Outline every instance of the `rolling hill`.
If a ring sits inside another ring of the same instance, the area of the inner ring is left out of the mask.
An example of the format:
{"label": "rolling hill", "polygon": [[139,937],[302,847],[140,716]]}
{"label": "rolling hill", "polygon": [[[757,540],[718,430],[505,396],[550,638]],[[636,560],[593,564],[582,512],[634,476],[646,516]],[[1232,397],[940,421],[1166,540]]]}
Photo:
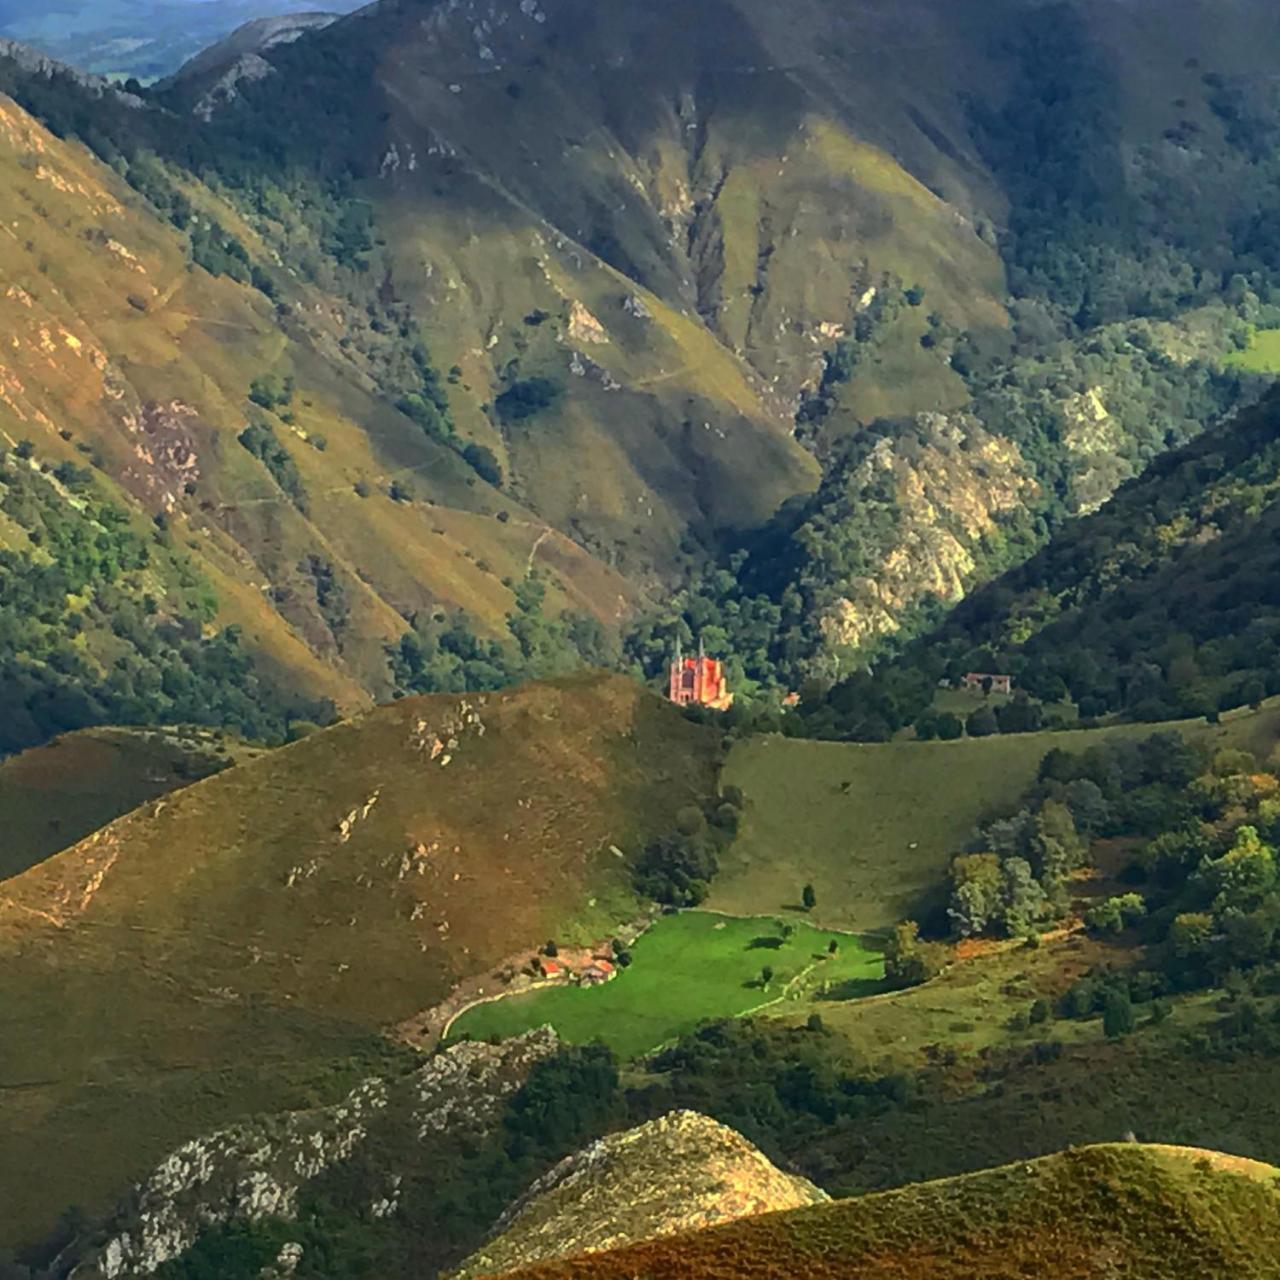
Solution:
{"label": "rolling hill", "polygon": [[1271,1168],[1192,1149],[1133,1146],[1090,1147],[939,1183],[921,1184],[885,1194],[756,1217],[605,1253],[521,1268],[511,1276],[607,1279],[611,1277],[843,1277],[854,1274],[874,1280],[926,1273],[944,1280],[993,1280],[1038,1273],[1082,1280],[1104,1271],[1145,1280],[1176,1275],[1270,1276],[1280,1241],[1280,1205]]}
{"label": "rolling hill", "polygon": [[[679,806],[715,791],[716,758],[708,735],[622,677],[589,677],[502,694],[405,700],[329,729],[145,805],[3,885],[0,895],[0,1017],[5,1045],[2,1115],[6,1241],[31,1240],[71,1201],[100,1207],[174,1143],[238,1116],[331,1097],[365,1061],[394,1051],[378,1034],[443,1000],[456,984],[549,937],[594,943],[639,913],[625,857],[670,828]],[[75,1144],[77,1159],[58,1159],[38,1183],[25,1175],[33,1163]]]}

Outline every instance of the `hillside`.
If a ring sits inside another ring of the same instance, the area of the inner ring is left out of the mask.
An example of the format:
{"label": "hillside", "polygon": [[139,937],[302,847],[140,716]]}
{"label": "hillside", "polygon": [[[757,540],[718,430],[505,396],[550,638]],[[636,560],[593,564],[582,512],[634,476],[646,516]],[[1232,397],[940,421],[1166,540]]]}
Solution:
{"label": "hillside", "polygon": [[1096,1276],[1100,1268],[1139,1280],[1198,1275],[1271,1276],[1280,1242],[1280,1201],[1271,1183],[1275,1171],[1253,1166],[1238,1170],[1212,1153],[1133,1146],[1087,1148],[940,1183],[923,1184],[880,1195],[749,1219],[589,1257],[528,1267],[508,1274],[524,1277],[589,1277],[593,1280],[649,1275],[672,1277],[844,1277],[853,1274],[872,1280],[925,1272],[939,1280],[991,1280],[1046,1273],[1072,1280]]}
{"label": "hillside", "polygon": [[[463,459],[377,398],[359,358],[346,359],[336,341],[347,324],[322,292],[301,289],[294,304],[322,314],[311,337],[283,324],[266,295],[248,286],[246,260],[220,258],[217,239],[194,251],[216,275],[190,261],[190,239],[82,147],[58,140],[8,100],[0,98],[0,203],[6,238],[0,320],[8,337],[0,381],[0,543],[16,593],[53,595],[56,610],[40,598],[41,632],[0,649],[11,674],[14,723],[0,735],[0,749],[25,746],[55,732],[105,720],[205,720],[279,734],[287,717],[323,718],[325,703],[352,710],[390,693],[394,679],[386,650],[417,622],[421,646],[461,609],[481,636],[511,639],[504,618],[522,612],[513,591],[532,569],[544,572],[547,615],[569,608],[613,626],[635,595],[625,580],[480,480]],[[207,192],[187,187],[195,207],[236,227],[236,214]],[[142,697],[110,669],[123,654],[136,666]],[[36,566],[66,576],[70,610]],[[116,555],[86,555],[106,530],[118,541]],[[52,653],[69,645],[80,650],[72,668]],[[235,671],[241,652],[252,662],[252,675]],[[154,668],[181,666],[172,680]],[[178,199],[160,173],[150,178]]]}
{"label": "hillside", "polygon": [[1051,702],[1068,695],[1088,717],[1114,712],[1149,721],[1208,714],[1253,703],[1280,690],[1273,667],[1280,622],[1274,598],[1277,530],[1280,526],[1280,399],[1273,393],[1260,404],[1164,458],[1119,491],[1101,511],[1062,530],[1044,551],[966,600],[929,639],[905,658],[935,672],[981,668],[1012,671],[1020,687]]}
{"label": "hillside", "polygon": [[206,776],[252,754],[240,745],[218,741],[212,734],[108,729],[77,732],[3,761],[0,767],[0,879],[13,876],[141,805]]}
{"label": "hillside", "polygon": [[[626,859],[652,837],[669,831],[680,806],[714,792],[716,764],[707,734],[621,677],[588,677],[501,694],[404,700],[248,762],[145,806],[5,884],[0,899],[0,1017],[6,1049],[0,1121],[6,1135],[0,1167],[7,1240],[30,1239],[71,1201],[97,1207],[168,1146],[244,1113],[280,1109],[350,1080],[349,1059],[390,1052],[376,1034],[442,1001],[456,983],[550,937],[592,944],[638,914]],[[33,1183],[26,1173],[53,1145],[74,1142],[80,1154]],[[112,1017],[98,1016],[105,991],[111,992]]]}
{"label": "hillside", "polygon": [[456,1273],[458,1279],[498,1273],[531,1261],[608,1250],[753,1215],[820,1203],[828,1198],[807,1180],[782,1173],[738,1134],[693,1112],[676,1112],[624,1133],[611,1136],[566,1159],[531,1187],[498,1221],[493,1238]]}

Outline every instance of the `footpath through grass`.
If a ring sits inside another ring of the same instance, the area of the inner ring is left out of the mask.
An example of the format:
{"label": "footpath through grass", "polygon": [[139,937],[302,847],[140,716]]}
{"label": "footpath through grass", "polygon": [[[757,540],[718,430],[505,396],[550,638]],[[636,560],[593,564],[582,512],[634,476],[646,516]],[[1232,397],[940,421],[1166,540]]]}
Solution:
{"label": "footpath through grass", "polygon": [[[633,963],[607,985],[595,988],[551,987],[477,1006],[460,1016],[450,1031],[450,1041],[468,1035],[477,1039],[512,1036],[547,1023],[566,1041],[579,1044],[600,1038],[624,1059],[636,1057],[697,1026],[702,1020],[742,1015],[782,997],[790,983],[807,990],[830,982],[846,996],[879,991],[883,978],[883,957],[857,936],[820,930],[802,920],[779,917],[730,918],[698,910],[660,918],[633,946]],[[773,971],[766,987],[761,978],[766,965]],[[839,943],[835,954],[828,951],[832,938]]]}

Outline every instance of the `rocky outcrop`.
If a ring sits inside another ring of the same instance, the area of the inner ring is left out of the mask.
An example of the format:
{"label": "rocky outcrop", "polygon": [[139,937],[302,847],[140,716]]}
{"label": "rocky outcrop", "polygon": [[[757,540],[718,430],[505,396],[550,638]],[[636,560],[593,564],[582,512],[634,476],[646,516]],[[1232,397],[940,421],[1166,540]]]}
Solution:
{"label": "rocky outcrop", "polygon": [[680,1110],[624,1133],[606,1137],[558,1164],[511,1207],[496,1226],[494,1238],[456,1273],[456,1280],[465,1280],[563,1256],[607,1250],[635,1242],[705,1227],[756,1214],[822,1203],[829,1197],[807,1180],[782,1172],[740,1134],[700,1114]]}
{"label": "rocky outcrop", "polygon": [[[984,542],[997,532],[999,516],[1023,509],[1037,491],[1031,470],[1012,442],[987,432],[969,415],[920,414],[911,432],[881,438],[862,461],[840,481],[841,493],[829,504],[833,511],[846,507],[866,513],[875,505],[882,518],[864,520],[870,532],[859,560],[867,570],[845,578],[820,621],[827,650],[857,651],[898,631],[907,612],[931,599],[950,605],[960,600],[974,581]],[[834,562],[828,580],[840,581]],[[833,561],[838,552],[821,552]]]}
{"label": "rocky outcrop", "polygon": [[23,71],[48,78],[58,77],[69,79],[95,95],[110,94],[128,105],[139,107],[143,104],[140,99],[119,89],[105,77],[85,72],[57,60],[30,46],[8,38],[0,38],[0,58],[13,62]]}
{"label": "rocky outcrop", "polygon": [[[336,1106],[241,1124],[188,1142],[171,1153],[135,1189],[110,1226],[108,1241],[71,1271],[76,1280],[108,1280],[151,1273],[192,1246],[205,1228],[223,1223],[295,1216],[300,1195],[310,1182],[363,1148],[378,1149],[383,1132],[413,1135],[424,1159],[431,1159],[433,1142],[446,1133],[487,1131],[497,1118],[504,1100],[522,1084],[533,1064],[555,1053],[558,1041],[548,1028],[494,1046],[468,1042],[433,1057],[417,1071],[399,1080],[367,1079]],[[400,1179],[396,1169],[379,1167],[381,1180],[368,1185],[369,1213],[384,1217],[396,1208]]]}

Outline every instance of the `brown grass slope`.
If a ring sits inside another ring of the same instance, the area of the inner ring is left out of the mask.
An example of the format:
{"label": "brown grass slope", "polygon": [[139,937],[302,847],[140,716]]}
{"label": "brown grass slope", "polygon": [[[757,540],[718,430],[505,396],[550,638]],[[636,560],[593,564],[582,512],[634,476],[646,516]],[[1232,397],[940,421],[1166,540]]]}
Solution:
{"label": "brown grass slope", "polygon": [[[14,880],[0,890],[0,1182],[6,1238],[27,1236],[71,1200],[101,1204],[163,1149],[243,1113],[297,1105],[350,1080],[331,1064],[372,1051],[378,1031],[440,1001],[458,981],[546,938],[596,940],[636,911],[624,857],[651,835],[669,829],[676,808],[714,787],[715,763],[708,734],[624,678],[591,676],[489,696],[405,699],[149,804]],[[37,1160],[51,1175],[34,1187],[25,1174]]]}
{"label": "brown grass slope", "polygon": [[933,1280],[1014,1280],[1036,1275],[1078,1280],[1104,1275],[1129,1280],[1169,1280],[1173,1277],[1274,1278],[1280,1253],[1280,1203],[1273,1170],[1237,1172],[1210,1153],[1132,1145],[1082,1148],[1030,1162],[829,1205],[761,1216],[604,1254],[530,1267],[512,1273],[528,1280],[658,1280],[845,1278],[900,1280],[927,1275]]}
{"label": "brown grass slope", "polygon": [[[0,879],[14,876],[146,802],[216,772],[231,762],[230,747],[208,731],[97,729],[65,735],[0,763]],[[235,756],[248,756],[248,748],[236,747]]]}

